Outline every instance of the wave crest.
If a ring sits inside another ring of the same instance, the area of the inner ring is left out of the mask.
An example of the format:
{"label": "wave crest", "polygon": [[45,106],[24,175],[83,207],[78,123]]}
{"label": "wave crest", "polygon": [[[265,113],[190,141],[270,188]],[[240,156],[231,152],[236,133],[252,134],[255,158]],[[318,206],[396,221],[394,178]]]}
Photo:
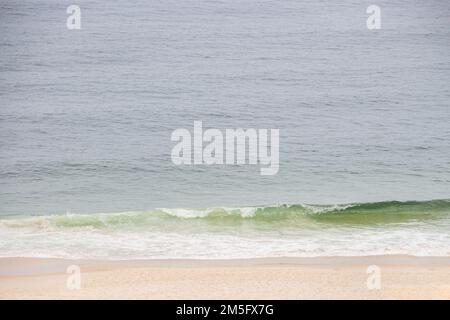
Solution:
{"label": "wave crest", "polygon": [[417,201],[392,201],[365,203],[337,204],[333,205],[288,204],[248,207],[222,207],[202,209],[168,208],[161,208],[149,211],[137,212],[104,213],[90,214],[71,214],[9,218],[0,218],[0,227],[9,228],[73,228],[79,227],[102,228],[128,225],[141,226],[163,224],[178,218],[184,221],[237,222],[248,221],[256,223],[260,222],[269,223],[267,222],[294,221],[299,220],[317,223],[331,223],[360,224],[400,222],[413,219],[428,219],[450,214],[450,200]]}

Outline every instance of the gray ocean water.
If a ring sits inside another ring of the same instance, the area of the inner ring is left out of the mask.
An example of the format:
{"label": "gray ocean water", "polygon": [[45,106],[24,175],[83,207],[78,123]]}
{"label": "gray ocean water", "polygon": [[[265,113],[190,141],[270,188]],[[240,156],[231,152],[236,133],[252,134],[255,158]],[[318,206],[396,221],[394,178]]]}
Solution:
{"label": "gray ocean water", "polygon": [[[19,255],[120,257],[243,256],[395,253],[450,255],[450,207],[447,202],[391,203],[387,201],[450,199],[450,5],[448,1],[375,1],[381,9],[381,30],[366,29],[366,9],[374,1],[205,1],[76,1],[81,9],[81,30],[66,29],[68,0],[0,0],[0,217],[0,255]],[[280,130],[280,170],[276,176],[260,176],[258,166],[175,166],[171,160],[171,132],[179,127],[192,130],[194,120],[200,120],[208,128],[276,128]],[[335,204],[366,203],[371,208],[352,211],[339,221],[298,218],[321,210],[310,210],[300,204],[329,204],[325,212],[336,210]],[[373,220],[365,210],[382,210],[370,204],[382,201],[383,214],[401,213],[400,219],[385,217]],[[276,205],[276,222],[271,224],[254,209]],[[223,218],[231,212],[231,217],[261,217],[255,220]],[[199,221],[213,211],[214,220]],[[298,204],[289,210],[278,204]],[[226,208],[209,211],[193,209]],[[119,213],[104,216],[97,213]]]}

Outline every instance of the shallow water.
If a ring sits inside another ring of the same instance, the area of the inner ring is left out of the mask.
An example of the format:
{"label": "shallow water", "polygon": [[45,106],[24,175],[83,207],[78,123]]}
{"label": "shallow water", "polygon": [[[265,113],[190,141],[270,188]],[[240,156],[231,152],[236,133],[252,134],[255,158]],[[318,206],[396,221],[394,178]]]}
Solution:
{"label": "shallow water", "polygon": [[80,215],[75,214],[13,218],[0,219],[0,256],[15,256],[118,259],[177,258],[234,258],[292,256],[356,256],[380,254],[406,254],[420,256],[450,256],[450,200],[435,200],[424,202],[389,202],[324,206],[303,204],[260,207],[193,209],[170,209],[162,208],[144,212],[130,212]]}

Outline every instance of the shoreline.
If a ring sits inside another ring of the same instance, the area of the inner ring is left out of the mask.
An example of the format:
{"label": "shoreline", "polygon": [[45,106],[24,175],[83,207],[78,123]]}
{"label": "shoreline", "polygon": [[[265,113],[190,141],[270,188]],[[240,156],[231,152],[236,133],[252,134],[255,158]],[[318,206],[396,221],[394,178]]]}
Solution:
{"label": "shoreline", "polygon": [[[402,255],[381,255],[379,256],[268,258],[205,260],[193,259],[129,260],[78,260],[35,258],[0,258],[0,299],[450,299],[450,257],[421,257]],[[80,266],[80,289],[69,289],[66,282],[73,275],[67,272],[67,268],[72,265]],[[380,289],[368,288],[368,279],[374,275],[369,266],[375,266],[379,269]]]}

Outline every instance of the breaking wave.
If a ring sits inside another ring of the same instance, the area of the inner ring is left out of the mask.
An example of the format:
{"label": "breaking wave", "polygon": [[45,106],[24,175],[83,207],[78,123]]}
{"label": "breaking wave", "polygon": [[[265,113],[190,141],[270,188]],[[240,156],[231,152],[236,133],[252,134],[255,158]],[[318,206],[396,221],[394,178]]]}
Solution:
{"label": "breaking wave", "polygon": [[128,225],[137,226],[142,226],[164,222],[168,223],[178,220],[207,221],[211,223],[234,222],[238,223],[244,221],[256,223],[261,222],[267,223],[288,222],[299,220],[305,222],[355,224],[371,224],[376,223],[380,224],[416,220],[423,220],[437,218],[450,214],[450,200],[416,201],[394,201],[325,205],[299,204],[289,204],[248,207],[222,207],[202,209],[161,208],[148,211],[111,213],[81,214],[65,214],[57,215],[12,217],[0,219],[0,226],[12,228],[31,227],[39,228],[54,227],[83,227],[100,228],[124,226]]}

